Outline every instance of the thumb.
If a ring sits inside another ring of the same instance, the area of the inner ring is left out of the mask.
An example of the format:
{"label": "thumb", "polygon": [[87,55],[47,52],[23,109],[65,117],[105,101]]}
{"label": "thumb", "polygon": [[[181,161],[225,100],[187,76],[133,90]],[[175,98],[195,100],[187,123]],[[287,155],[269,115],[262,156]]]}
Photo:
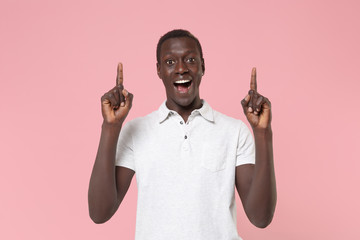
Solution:
{"label": "thumb", "polygon": [[271,108],[271,103],[268,98],[264,98],[264,102],[265,101],[263,105],[262,104],[263,109],[270,110]]}
{"label": "thumb", "polygon": [[133,96],[134,95],[130,93],[125,89],[124,88],[122,92],[125,97],[126,101],[125,99],[125,107],[129,109],[130,110],[132,106]]}
{"label": "thumb", "polygon": [[244,113],[246,114],[248,110],[248,105],[251,98],[249,94],[247,94],[245,98],[241,101],[241,104],[243,108]]}

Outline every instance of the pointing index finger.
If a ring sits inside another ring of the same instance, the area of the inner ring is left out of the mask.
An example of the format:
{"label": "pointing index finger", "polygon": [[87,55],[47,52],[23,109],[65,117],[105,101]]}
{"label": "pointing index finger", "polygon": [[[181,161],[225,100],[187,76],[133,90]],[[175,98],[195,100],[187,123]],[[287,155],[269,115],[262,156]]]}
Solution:
{"label": "pointing index finger", "polygon": [[116,84],[117,85],[123,84],[123,67],[122,63],[119,63],[117,67],[117,71]]}
{"label": "pointing index finger", "polygon": [[256,72],[256,68],[254,67],[253,66],[251,76],[250,89],[256,91],[257,91],[257,87]]}

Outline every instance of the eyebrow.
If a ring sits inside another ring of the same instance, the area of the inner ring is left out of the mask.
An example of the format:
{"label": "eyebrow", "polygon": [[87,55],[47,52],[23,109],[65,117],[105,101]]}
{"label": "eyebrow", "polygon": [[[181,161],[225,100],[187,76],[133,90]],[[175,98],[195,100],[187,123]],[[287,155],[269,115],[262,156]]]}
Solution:
{"label": "eyebrow", "polygon": [[[193,50],[189,50],[185,52],[187,54],[197,52]],[[165,52],[164,55],[169,55],[173,54],[173,52]]]}

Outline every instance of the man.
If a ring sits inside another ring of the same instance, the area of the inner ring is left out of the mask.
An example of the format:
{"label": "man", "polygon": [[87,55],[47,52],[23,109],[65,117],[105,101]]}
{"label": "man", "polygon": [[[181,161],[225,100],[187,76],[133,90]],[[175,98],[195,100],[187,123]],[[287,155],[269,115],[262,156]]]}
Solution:
{"label": "man", "polygon": [[138,186],[138,198],[136,230],[136,240],[180,239],[217,240],[241,239],[238,235],[236,227],[235,185],[248,218],[255,226],[264,228],[271,222],[276,204],[276,189],[272,148],[271,109],[269,100],[257,92],[256,69],[252,70],[250,89],[247,96],[241,101],[243,110],[253,130],[255,145],[250,132],[243,122],[226,116],[212,109],[206,101],[202,100],[199,95],[199,87],[205,71],[205,66],[200,42],[186,30],[174,30],[164,35],[159,41],[157,49],[157,74],[162,80],[165,87],[167,99],[158,110],[144,117],[129,121],[122,130],[123,123],[131,107],[133,95],[123,88],[122,64],[118,65],[117,85],[102,97],[102,114],[104,118],[99,146],[90,182],[89,193],[89,210],[91,219],[97,223],[104,223],[115,213],[126,193],[135,172]]}

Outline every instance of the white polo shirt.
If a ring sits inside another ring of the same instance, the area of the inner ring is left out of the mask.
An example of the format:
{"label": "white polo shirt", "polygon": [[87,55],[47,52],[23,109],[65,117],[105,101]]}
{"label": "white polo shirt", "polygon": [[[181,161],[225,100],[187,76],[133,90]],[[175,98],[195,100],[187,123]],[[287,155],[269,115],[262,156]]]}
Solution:
{"label": "white polo shirt", "polygon": [[203,106],[199,109],[192,112],[186,123],[177,112],[168,109],[164,102],[158,110],[146,116],[132,120],[123,127],[119,138],[116,156],[116,165],[132,169],[136,172],[138,191],[136,229],[135,240],[239,240],[236,224],[235,185],[235,167],[242,164],[255,164],[255,151],[253,137],[246,125],[242,121],[231,118],[212,109],[204,100]]}

